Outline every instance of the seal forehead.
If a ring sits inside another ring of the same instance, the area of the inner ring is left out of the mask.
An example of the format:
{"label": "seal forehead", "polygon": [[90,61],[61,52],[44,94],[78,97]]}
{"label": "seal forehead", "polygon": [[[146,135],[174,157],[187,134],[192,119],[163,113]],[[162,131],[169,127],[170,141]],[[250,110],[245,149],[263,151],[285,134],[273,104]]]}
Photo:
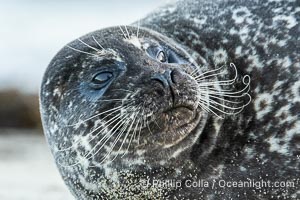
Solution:
{"label": "seal forehead", "polygon": [[129,38],[125,38],[124,41],[135,46],[136,48],[141,49],[142,49],[142,45],[139,38],[136,36],[132,36]]}
{"label": "seal forehead", "polygon": [[82,39],[78,38],[76,42],[77,43],[76,46],[80,46],[83,45],[85,50],[86,48],[88,51],[75,48],[72,43],[65,46],[79,53],[82,53],[93,57],[99,59],[97,60],[110,59],[114,59],[119,61],[123,61],[122,60],[119,53],[113,49],[109,47],[103,47],[96,38],[96,37],[92,35],[92,36],[89,37],[93,39],[93,43],[94,43],[98,46],[93,46],[84,41],[84,39]]}

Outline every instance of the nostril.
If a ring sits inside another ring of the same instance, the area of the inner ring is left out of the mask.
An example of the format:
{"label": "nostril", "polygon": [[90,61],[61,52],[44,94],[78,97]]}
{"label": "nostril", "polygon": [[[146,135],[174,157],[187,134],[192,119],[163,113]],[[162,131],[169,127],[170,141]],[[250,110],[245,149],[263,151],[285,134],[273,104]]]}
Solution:
{"label": "nostril", "polygon": [[161,86],[158,86],[154,87],[154,91],[160,96],[164,96],[165,94],[165,90],[167,85],[166,84],[168,83],[166,83],[164,78],[159,75],[157,75],[151,78],[151,80],[155,82],[152,84],[157,84]]}
{"label": "nostril", "polygon": [[164,86],[164,82],[162,80],[155,78],[153,79],[151,79],[158,82],[163,86]]}
{"label": "nostril", "polygon": [[165,79],[165,78],[160,75],[156,75],[152,77],[151,80],[155,81],[162,85],[164,88],[168,85]]}
{"label": "nostril", "polygon": [[175,70],[171,71],[170,76],[172,83],[176,84],[175,77],[175,71],[173,71]]}

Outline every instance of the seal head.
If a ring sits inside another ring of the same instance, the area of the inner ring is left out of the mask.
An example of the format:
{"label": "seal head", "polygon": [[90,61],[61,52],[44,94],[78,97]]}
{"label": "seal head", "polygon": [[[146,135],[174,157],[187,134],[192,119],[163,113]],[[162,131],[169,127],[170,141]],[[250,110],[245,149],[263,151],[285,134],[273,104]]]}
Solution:
{"label": "seal head", "polygon": [[[196,57],[198,65],[193,62],[193,58],[189,55],[187,47],[182,47],[170,39],[156,32],[146,29],[134,27],[112,27],[88,34],[72,42],[62,49],[52,60],[44,76],[41,91],[41,108],[44,131],[60,172],[73,193],[78,197],[84,197],[88,190],[96,194],[107,194],[102,185],[97,184],[104,179],[108,179],[116,172],[115,182],[120,183],[119,171],[143,171],[147,168],[166,166],[175,158],[185,151],[189,150],[199,137],[204,128],[210,111],[218,105],[229,108],[218,101],[224,101],[223,97],[218,96],[219,88],[215,88],[219,83],[212,81],[207,85],[207,77],[214,78],[213,74],[205,74],[200,66],[205,66],[207,62],[200,56]],[[112,190],[112,184],[107,184],[108,190]],[[134,173],[135,178],[141,176]],[[209,100],[213,95],[215,100]],[[216,105],[211,108],[209,104]],[[142,170],[137,169],[142,166]]]}

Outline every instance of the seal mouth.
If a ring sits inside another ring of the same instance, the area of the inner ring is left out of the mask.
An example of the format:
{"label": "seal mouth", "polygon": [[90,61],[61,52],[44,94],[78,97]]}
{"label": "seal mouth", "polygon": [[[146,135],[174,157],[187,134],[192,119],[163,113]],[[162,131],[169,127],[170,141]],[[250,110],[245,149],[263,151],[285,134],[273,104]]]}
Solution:
{"label": "seal mouth", "polygon": [[190,133],[194,131],[195,127],[196,129],[201,115],[200,114],[197,110],[190,106],[179,106],[171,109],[170,110],[171,113],[173,111],[180,112],[184,118],[184,119],[179,120],[181,121],[175,125],[174,124],[170,124],[170,126],[173,126],[172,130],[168,130],[168,134],[172,135],[170,143],[165,143],[163,147],[164,148],[169,148],[178,144],[187,137]]}
{"label": "seal mouth", "polygon": [[201,116],[200,111],[195,105],[189,104],[181,104],[166,109],[155,117],[157,118],[155,119],[149,124],[148,130],[151,130],[151,134],[149,136],[149,141],[156,141],[157,145],[163,148],[168,148],[173,146],[181,142],[185,138],[189,136],[189,135],[197,126]]}
{"label": "seal mouth", "polygon": [[170,108],[169,108],[166,110],[162,112],[165,113],[169,112],[173,110],[180,109],[186,109],[191,111],[195,111],[195,109],[193,105],[178,105],[174,106]]}
{"label": "seal mouth", "polygon": [[170,108],[164,111],[163,114],[166,115],[171,116],[170,118],[170,122],[172,122],[172,119],[176,118],[177,119],[176,124],[172,124],[174,128],[178,127],[179,128],[187,124],[191,123],[196,116],[197,110],[193,105],[177,105],[175,106]]}

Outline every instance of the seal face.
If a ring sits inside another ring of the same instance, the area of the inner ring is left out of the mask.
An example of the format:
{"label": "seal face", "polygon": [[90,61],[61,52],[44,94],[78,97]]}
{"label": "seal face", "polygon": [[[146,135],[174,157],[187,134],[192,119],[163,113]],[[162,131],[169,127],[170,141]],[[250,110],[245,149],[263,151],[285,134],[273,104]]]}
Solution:
{"label": "seal face", "polygon": [[[140,40],[137,36],[119,36],[119,28],[110,28],[91,34],[71,43],[61,51],[51,64],[46,74],[42,91],[42,105],[46,104],[55,107],[52,112],[57,112],[49,122],[55,123],[59,122],[58,129],[63,134],[61,139],[65,137],[66,144],[59,142],[57,148],[59,152],[64,152],[63,149],[71,151],[78,144],[82,146],[84,136],[86,145],[81,153],[87,153],[100,163],[111,160],[119,154],[139,157],[136,153],[148,149],[161,152],[161,157],[154,158],[158,161],[167,156],[162,153],[184,140],[193,130],[197,129],[198,124],[204,123],[207,113],[198,109],[197,81],[189,74],[197,68],[191,63],[186,52],[170,42],[166,43],[165,38],[159,34],[140,29],[139,33],[144,35]],[[144,158],[153,160],[152,151],[143,152]],[[61,62],[60,55],[67,55],[65,59]],[[101,46],[98,39],[100,34],[103,41]],[[138,31],[131,27],[128,31]],[[109,43],[109,47],[102,47]],[[52,134],[57,133],[55,129]]]}
{"label": "seal face", "polygon": [[[120,192],[130,184],[121,185],[125,179],[120,177],[126,174],[126,180],[132,181],[147,175],[149,169],[165,167],[171,164],[175,166],[187,167],[178,163],[174,165],[171,160],[181,155],[183,151],[188,151],[197,140],[205,126],[209,113],[233,114],[241,111],[247,103],[243,103],[236,101],[248,96],[250,81],[243,79],[244,87],[236,92],[220,88],[220,83],[229,88],[237,79],[237,72],[234,64],[230,65],[236,74],[234,78],[227,77],[220,82],[215,78],[224,68],[211,69],[199,68],[207,63],[203,58],[197,57],[198,65],[194,63],[192,57],[187,53],[188,48],[183,49],[180,45],[156,32],[146,29],[131,27],[113,27],[91,33],[69,44],[60,51],[51,62],[44,76],[41,91],[41,108],[44,130],[59,169],[66,183],[77,198],[86,198],[92,194],[103,197],[113,193],[114,189]],[[153,191],[153,197],[162,195],[158,191]],[[130,173],[132,177],[128,178]]]}

